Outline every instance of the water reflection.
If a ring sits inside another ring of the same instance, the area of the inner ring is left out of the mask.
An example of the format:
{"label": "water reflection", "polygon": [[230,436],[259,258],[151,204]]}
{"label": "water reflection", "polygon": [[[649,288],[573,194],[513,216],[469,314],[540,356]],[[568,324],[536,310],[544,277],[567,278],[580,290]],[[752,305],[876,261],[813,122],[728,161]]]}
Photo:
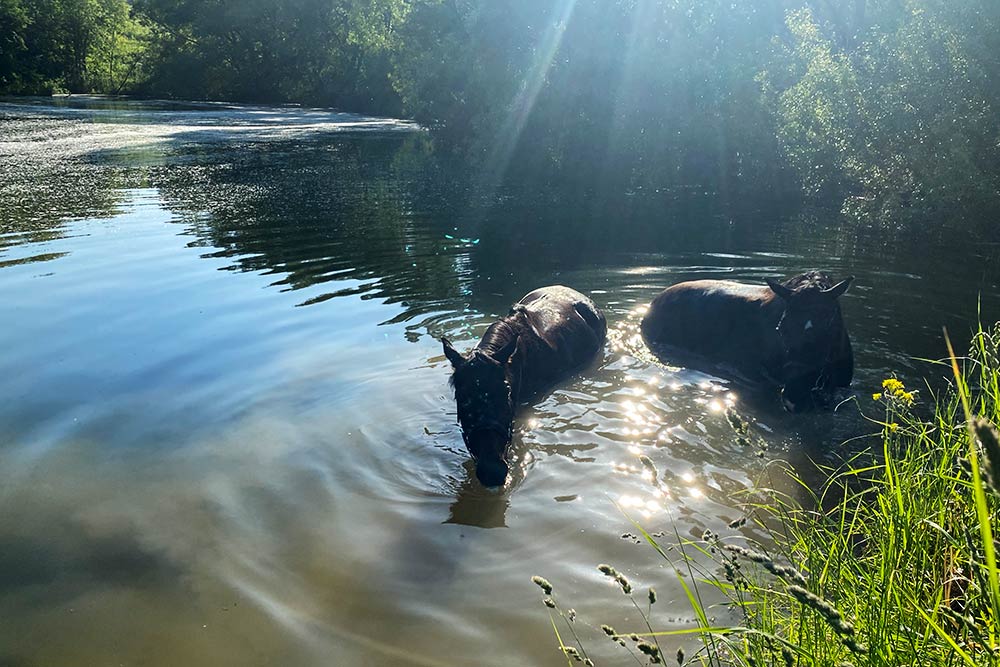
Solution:
{"label": "water reflection", "polygon": [[[681,279],[710,276],[755,279],[820,266],[837,273],[861,273],[856,302],[864,298],[863,288],[888,282],[904,296],[918,288],[914,261],[926,246],[944,238],[942,229],[853,228],[837,217],[808,212],[794,217],[777,210],[721,210],[716,199],[682,190],[641,197],[576,199],[515,182],[494,198],[476,190],[462,168],[436,156],[423,135],[393,133],[312,135],[309,142],[237,131],[258,116],[252,109],[222,107],[203,122],[234,128],[225,141],[200,139],[158,130],[153,139],[134,130],[151,112],[136,107],[127,118],[95,134],[84,116],[31,115],[24,106],[7,106],[3,121],[8,139],[0,152],[5,239],[0,249],[46,239],[68,217],[109,217],[122,207],[122,187],[155,187],[170,209],[191,229],[194,244],[212,248],[211,257],[228,257],[239,270],[273,272],[276,287],[301,291],[303,306],[354,293],[405,303],[414,338],[426,330],[445,331],[462,322],[450,317],[456,302],[473,312],[500,313],[515,295],[584,267],[595,267],[606,281],[617,270],[616,285],[645,293]],[[962,327],[976,301],[967,281],[986,291],[996,284],[996,246],[978,243],[967,249],[941,243],[940,266],[982,265],[979,275],[948,273],[929,287],[939,295],[970,294],[960,307],[949,298],[931,298],[934,322],[909,331],[900,322],[920,322],[912,298],[893,304],[909,312],[891,315],[883,334],[919,339],[919,356],[939,347],[938,323]],[[107,144],[119,146],[127,141],[131,152],[107,152]],[[354,285],[324,289],[325,284],[348,280]],[[174,129],[169,115],[152,124]],[[606,289],[597,276],[588,282],[596,289]],[[170,112],[188,117],[194,111],[181,109]],[[648,255],[650,246],[665,251]]]}
{"label": "water reflection", "polygon": [[[995,244],[923,250],[939,230],[864,229],[818,213],[725,210],[715,199],[682,191],[621,198],[572,196],[522,182],[485,195],[417,132],[329,131],[288,136],[246,109],[166,109],[150,118],[140,105],[88,114],[0,106],[0,321],[15,323],[0,330],[0,389],[10,400],[0,404],[0,616],[0,659],[34,664],[359,663],[363,660],[465,665],[470,655],[502,655],[512,664],[560,664],[529,575],[546,574],[579,612],[611,621],[608,599],[594,596],[597,562],[612,562],[638,584],[655,584],[671,607],[664,631],[686,626],[683,594],[644,547],[619,537],[634,529],[626,515],[669,535],[725,531],[755,487],[769,484],[773,461],[837,460],[842,442],[865,431],[857,410],[788,416],[775,399],[703,373],[659,363],[643,345],[637,327],[644,306],[665,284],[702,276],[754,281],[817,266],[859,278],[843,304],[857,354],[857,392],[864,398],[888,370],[920,372],[911,356],[940,356],[940,324],[967,328],[980,289],[986,318],[997,312]],[[588,292],[607,312],[611,328],[604,358],[521,411],[514,447],[519,472],[504,493],[487,492],[471,477],[437,336],[471,344],[514,300],[534,287],[558,281]],[[36,642],[39,627],[62,642]],[[309,114],[300,125],[338,121]]]}
{"label": "water reflection", "polygon": [[510,506],[509,494],[513,493],[517,486],[516,474],[511,476],[516,478],[508,481],[508,486],[503,489],[497,490],[484,488],[475,477],[474,471],[470,466],[466,466],[466,477],[457,491],[455,499],[449,507],[449,515],[445,523],[449,523],[486,528],[507,528],[506,513]]}

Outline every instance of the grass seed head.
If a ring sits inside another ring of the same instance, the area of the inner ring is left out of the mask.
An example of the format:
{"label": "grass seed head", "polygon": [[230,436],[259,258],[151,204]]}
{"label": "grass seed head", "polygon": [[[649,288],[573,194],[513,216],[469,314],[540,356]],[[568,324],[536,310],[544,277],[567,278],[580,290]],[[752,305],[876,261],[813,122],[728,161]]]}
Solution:
{"label": "grass seed head", "polygon": [[779,565],[772,563],[763,563],[763,566],[774,575],[804,587],[807,583],[805,577],[794,568],[790,566]]}
{"label": "grass seed head", "polygon": [[724,548],[749,560],[764,565],[770,564],[774,566],[773,559],[763,554],[738,545],[732,545],[726,544]]}
{"label": "grass seed head", "polygon": [[536,575],[537,576],[532,576],[531,581],[541,588],[546,595],[551,595],[553,588],[550,582],[544,578]]}
{"label": "grass seed head", "polygon": [[725,414],[727,420],[732,428],[739,434],[744,435],[748,433],[749,429],[749,423],[738,414],[732,407],[726,409]]}
{"label": "grass seed head", "polygon": [[853,637],[855,631],[853,625],[842,618],[842,614],[828,601],[798,585],[791,585],[788,589],[790,594],[803,605],[811,608],[821,615],[835,632],[845,637],[844,642],[850,649],[848,641],[856,643]]}
{"label": "grass seed head", "polygon": [[868,652],[868,647],[865,645],[860,643],[853,637],[848,637],[842,640],[843,643],[848,649],[857,654],[863,654]]}
{"label": "grass seed head", "polygon": [[644,641],[638,643],[636,648],[642,653],[649,656],[653,664],[661,664],[659,649],[654,645]]}

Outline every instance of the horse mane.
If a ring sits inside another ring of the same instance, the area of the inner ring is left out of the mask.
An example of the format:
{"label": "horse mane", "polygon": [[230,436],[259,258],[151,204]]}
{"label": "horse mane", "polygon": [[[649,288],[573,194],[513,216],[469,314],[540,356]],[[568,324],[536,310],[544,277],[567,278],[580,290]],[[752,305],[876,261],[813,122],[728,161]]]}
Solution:
{"label": "horse mane", "polygon": [[[494,361],[492,355],[522,333],[525,325],[522,320],[522,314],[528,311],[522,304],[514,304],[508,315],[496,321],[490,325],[480,341],[465,357],[470,361],[477,356],[486,357]],[[451,387],[455,388],[455,378],[453,373],[448,380]]]}
{"label": "horse mane", "polygon": [[833,287],[833,283],[829,275],[820,271],[810,271],[794,276],[786,281],[783,286],[797,293],[822,291]]}
{"label": "horse mane", "polygon": [[489,327],[483,336],[477,348],[489,354],[496,352],[522,333],[524,324],[520,322],[520,315],[526,310],[522,304],[515,304],[507,316],[496,321]]}

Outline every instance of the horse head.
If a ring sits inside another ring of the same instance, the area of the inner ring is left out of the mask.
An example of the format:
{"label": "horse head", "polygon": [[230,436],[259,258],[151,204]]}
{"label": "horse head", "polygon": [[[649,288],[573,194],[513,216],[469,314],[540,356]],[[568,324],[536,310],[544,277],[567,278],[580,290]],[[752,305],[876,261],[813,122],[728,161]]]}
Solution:
{"label": "horse head", "polygon": [[504,485],[509,469],[506,453],[511,440],[516,401],[509,362],[517,347],[519,338],[515,337],[492,353],[478,348],[464,355],[457,351],[447,339],[442,339],[444,353],[453,366],[452,384],[455,391],[458,416],[465,444],[476,462],[476,476],[484,486],[495,487]]}
{"label": "horse head", "polygon": [[784,359],[779,378],[783,385],[782,397],[786,407],[794,411],[812,402],[812,390],[827,389],[827,369],[845,355],[846,331],[838,300],[848,289],[853,279],[849,277],[835,285],[826,273],[812,271],[794,277],[782,283],[768,279],[767,284],[784,306],[776,328],[784,350]]}

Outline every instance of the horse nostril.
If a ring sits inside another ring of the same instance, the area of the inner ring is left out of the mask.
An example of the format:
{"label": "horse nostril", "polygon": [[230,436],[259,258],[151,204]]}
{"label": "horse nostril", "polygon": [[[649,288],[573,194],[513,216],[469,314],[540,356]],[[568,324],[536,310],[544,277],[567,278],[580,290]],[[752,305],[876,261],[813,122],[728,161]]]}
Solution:
{"label": "horse nostril", "polygon": [[476,467],[476,475],[480,482],[487,487],[499,487],[504,485],[509,471],[509,467],[504,461],[479,461]]}

